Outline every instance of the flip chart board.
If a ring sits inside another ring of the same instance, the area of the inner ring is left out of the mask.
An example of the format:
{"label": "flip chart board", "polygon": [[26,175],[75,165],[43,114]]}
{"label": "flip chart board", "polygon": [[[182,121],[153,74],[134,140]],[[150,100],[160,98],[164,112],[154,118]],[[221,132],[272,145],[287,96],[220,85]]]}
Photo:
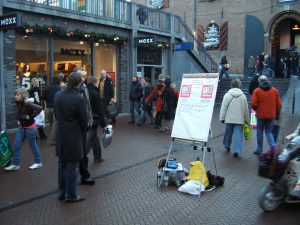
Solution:
{"label": "flip chart board", "polygon": [[190,140],[197,141],[207,142],[208,138],[216,95],[218,83],[219,74],[215,73],[201,73],[197,74],[184,74],[182,80],[176,113],[172,132],[171,137]]}

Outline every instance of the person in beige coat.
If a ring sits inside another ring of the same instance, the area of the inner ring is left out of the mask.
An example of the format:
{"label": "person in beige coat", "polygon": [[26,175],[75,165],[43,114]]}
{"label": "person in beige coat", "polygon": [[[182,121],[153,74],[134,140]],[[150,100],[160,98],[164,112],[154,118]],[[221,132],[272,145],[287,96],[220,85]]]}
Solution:
{"label": "person in beige coat", "polygon": [[238,157],[242,151],[243,133],[243,124],[248,122],[249,114],[248,105],[246,97],[240,88],[241,81],[238,79],[233,79],[231,83],[231,89],[224,95],[221,107],[220,114],[219,118],[221,122],[226,124],[226,128],[224,137],[223,144],[227,151],[230,151],[230,147],[232,142],[232,135],[233,137],[233,157]]}

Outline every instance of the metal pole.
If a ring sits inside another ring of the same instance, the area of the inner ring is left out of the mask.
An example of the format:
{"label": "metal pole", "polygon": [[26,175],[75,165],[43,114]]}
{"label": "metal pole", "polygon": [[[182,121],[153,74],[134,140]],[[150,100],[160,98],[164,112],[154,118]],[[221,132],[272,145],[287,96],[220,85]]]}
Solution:
{"label": "metal pole", "polygon": [[[4,38],[3,31],[0,31],[0,53],[1,51],[0,58],[0,78],[1,96],[1,121],[0,119],[1,125],[1,130],[6,130],[6,113],[5,100],[5,96],[4,77],[4,53],[3,44]],[[3,13],[3,1],[0,1],[0,15],[4,14]]]}

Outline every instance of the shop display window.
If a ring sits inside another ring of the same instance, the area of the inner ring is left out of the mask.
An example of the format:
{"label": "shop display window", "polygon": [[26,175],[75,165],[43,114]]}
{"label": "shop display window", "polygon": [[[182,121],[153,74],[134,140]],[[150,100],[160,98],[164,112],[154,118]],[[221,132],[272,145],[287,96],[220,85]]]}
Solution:
{"label": "shop display window", "polygon": [[86,71],[88,76],[92,75],[91,74],[91,55],[90,44],[86,42],[78,41],[56,40],[54,40],[54,48],[53,52],[54,56],[54,69],[53,67],[54,74],[63,73],[65,78],[66,77],[67,77],[69,73],[73,71],[73,69],[77,66],[81,67]]}
{"label": "shop display window", "polygon": [[28,37],[20,35],[16,35],[16,82],[18,86],[25,87],[28,91],[31,87],[31,82],[30,82],[33,77],[38,78],[41,91],[43,90],[49,80],[49,67],[48,60],[49,56],[48,45],[48,39],[39,37]]}

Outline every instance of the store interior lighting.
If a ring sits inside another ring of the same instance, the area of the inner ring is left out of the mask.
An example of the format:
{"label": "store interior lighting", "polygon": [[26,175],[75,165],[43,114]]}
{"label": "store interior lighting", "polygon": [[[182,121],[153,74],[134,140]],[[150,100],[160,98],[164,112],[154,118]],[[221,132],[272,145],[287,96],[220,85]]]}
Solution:
{"label": "store interior lighting", "polygon": [[295,24],[292,28],[292,30],[300,30],[300,26],[299,28],[298,24]]}

